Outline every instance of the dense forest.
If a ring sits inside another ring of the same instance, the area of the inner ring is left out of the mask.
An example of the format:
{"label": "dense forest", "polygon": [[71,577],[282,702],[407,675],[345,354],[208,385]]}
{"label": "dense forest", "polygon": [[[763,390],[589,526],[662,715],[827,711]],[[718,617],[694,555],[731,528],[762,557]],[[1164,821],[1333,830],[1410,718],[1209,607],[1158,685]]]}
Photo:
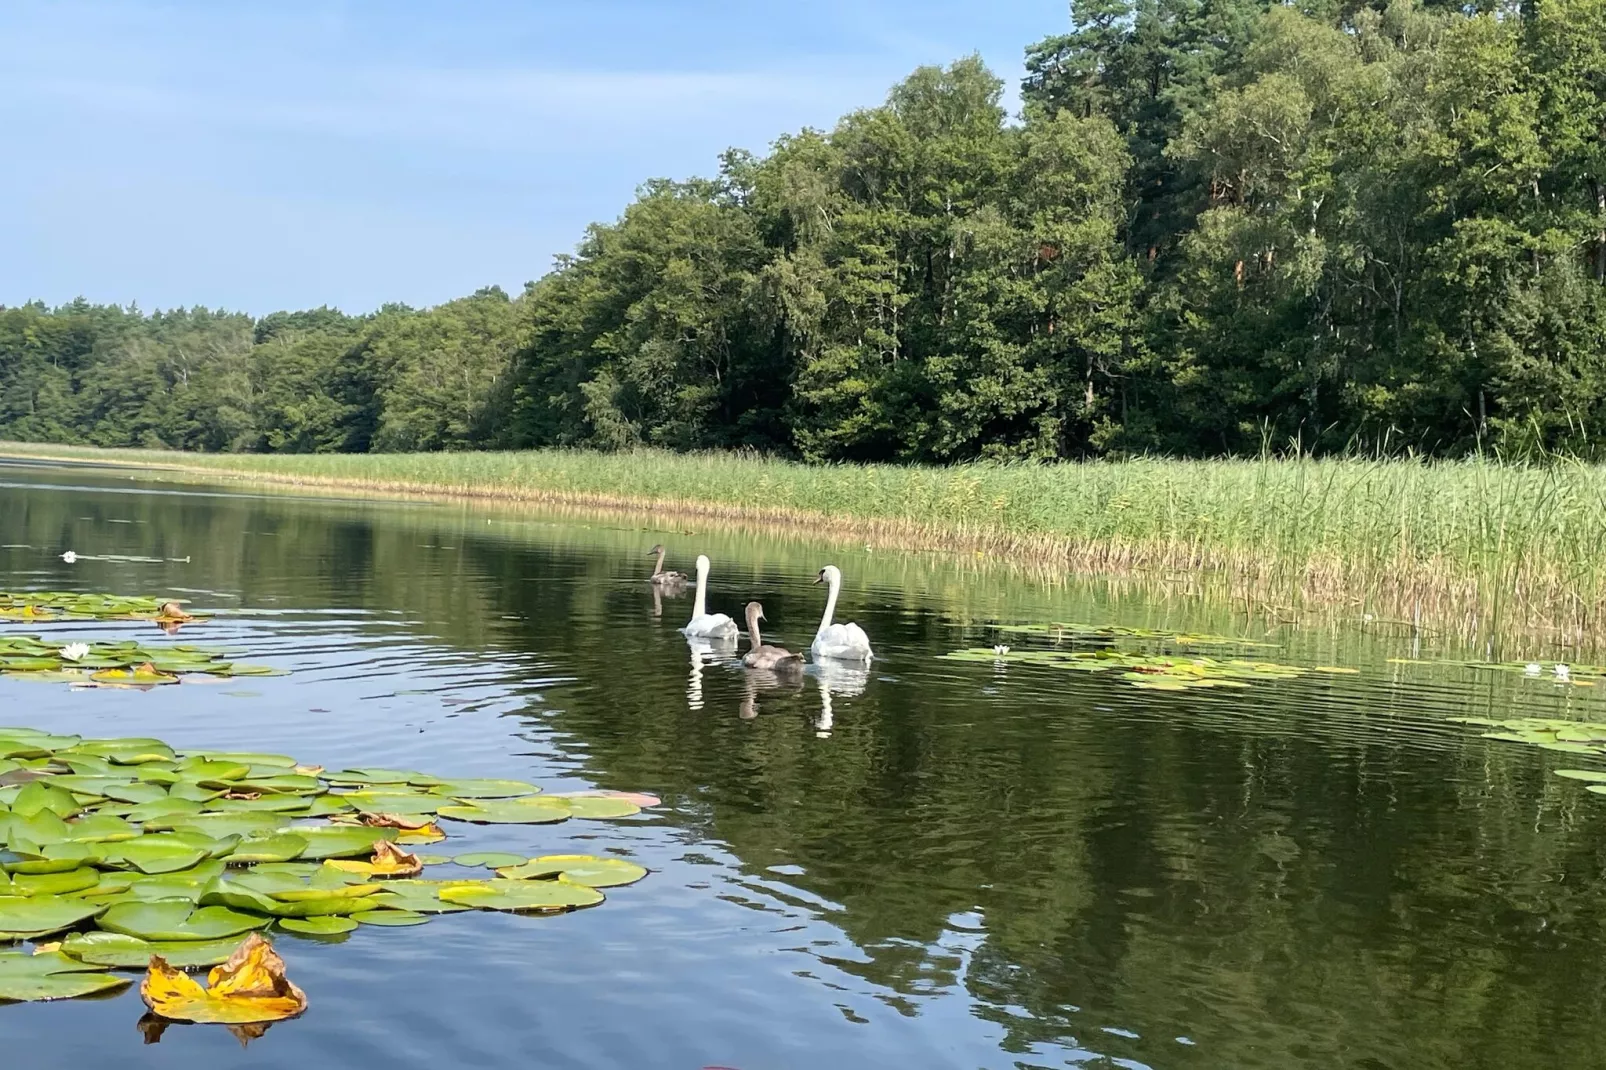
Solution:
{"label": "dense forest", "polygon": [[649,181],[616,222],[592,226],[575,252],[515,297],[494,287],[426,311],[391,305],[361,317],[324,309],[252,317],[199,309],[149,313],[82,302],[0,308],[0,438],[239,451],[340,451],[655,445],[678,449],[743,447],[819,460],[1045,459],[1153,452],[1212,456],[1296,443],[1303,449],[1562,450],[1593,455],[1606,429],[1606,0],[1533,0],[1485,9],[1397,0],[1378,6],[1328,0],[1075,0],[1069,31],[1029,47],[1020,115],[1006,114],[1002,83],[975,58],[916,71],[879,106],[777,140],[766,156],[730,150],[713,178]]}

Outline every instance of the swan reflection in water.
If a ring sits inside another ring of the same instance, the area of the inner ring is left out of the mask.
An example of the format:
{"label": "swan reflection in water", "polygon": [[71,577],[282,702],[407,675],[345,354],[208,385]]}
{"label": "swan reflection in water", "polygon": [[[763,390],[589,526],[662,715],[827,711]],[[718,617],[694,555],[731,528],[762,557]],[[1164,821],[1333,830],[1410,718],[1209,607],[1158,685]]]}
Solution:
{"label": "swan reflection in water", "polygon": [[734,658],[737,648],[735,638],[724,639],[695,636],[686,636],[690,654],[690,668],[687,692],[688,708],[693,711],[703,709],[703,666],[719,661]]}
{"label": "swan reflection in water", "polygon": [[802,688],[803,678],[801,672],[793,671],[749,668],[743,672],[744,686],[743,696],[737,713],[741,720],[752,720],[758,716],[758,695],[760,691],[774,691],[799,692]]}
{"label": "swan reflection in water", "polygon": [[818,738],[829,738],[834,725],[833,696],[852,697],[862,694],[868,684],[869,674],[867,666],[822,659],[808,667],[807,673],[815,679],[821,708],[813,721]]}
{"label": "swan reflection in water", "polygon": [[684,597],[687,588],[680,586],[651,584],[652,604],[651,616],[656,619],[661,617],[663,612],[663,605],[665,598],[675,598]]}
{"label": "swan reflection in water", "polygon": [[741,720],[753,720],[759,715],[759,696],[761,692],[786,692],[796,694],[802,692],[806,680],[811,680],[818,697],[819,709],[811,718],[818,738],[829,738],[834,727],[834,698],[861,695],[868,684],[869,674],[867,668],[822,662],[807,666],[802,673],[752,669],[744,671],[744,692],[737,714]]}

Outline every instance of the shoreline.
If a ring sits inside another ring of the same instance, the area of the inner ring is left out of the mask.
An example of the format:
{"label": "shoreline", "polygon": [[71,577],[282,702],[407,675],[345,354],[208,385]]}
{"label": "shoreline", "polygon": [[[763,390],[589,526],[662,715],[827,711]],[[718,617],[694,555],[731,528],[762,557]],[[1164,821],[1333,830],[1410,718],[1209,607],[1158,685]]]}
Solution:
{"label": "shoreline", "polygon": [[[1405,623],[1419,631],[1453,635],[1465,643],[1528,653],[1557,650],[1575,653],[1606,645],[1606,635],[1597,632],[1606,593],[1578,590],[1564,569],[1543,569],[1530,555],[1500,558],[1480,575],[1439,558],[1412,559],[1406,554],[1363,561],[1330,552],[1279,553],[1277,546],[1213,545],[1200,531],[1149,538],[1017,530],[955,518],[868,515],[667,494],[648,497],[559,485],[560,474],[548,485],[460,482],[297,471],[309,457],[340,457],[336,464],[382,466],[420,455],[194,455],[0,442],[0,458],[170,473],[217,484],[253,483],[293,490],[349,490],[382,499],[515,505],[723,523],[781,533],[806,534],[890,551],[985,556],[1043,577],[1112,577],[1175,587],[1178,582],[1209,589],[1251,611],[1274,616],[1344,613],[1352,616]],[[437,466],[475,454],[427,455]],[[733,460],[760,466],[769,462]]]}

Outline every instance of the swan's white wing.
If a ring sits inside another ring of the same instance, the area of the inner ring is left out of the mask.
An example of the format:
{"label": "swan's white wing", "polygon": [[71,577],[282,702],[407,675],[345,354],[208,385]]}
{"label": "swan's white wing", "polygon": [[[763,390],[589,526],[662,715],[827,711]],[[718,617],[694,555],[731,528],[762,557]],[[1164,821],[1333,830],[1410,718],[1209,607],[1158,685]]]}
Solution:
{"label": "swan's white wing", "polygon": [[734,638],[738,631],[735,621],[726,614],[705,614],[691,620],[683,630],[686,635],[722,639]]}
{"label": "swan's white wing", "polygon": [[830,658],[849,661],[868,661],[873,656],[867,634],[856,623],[834,624],[818,633],[811,648],[812,653],[817,657]]}

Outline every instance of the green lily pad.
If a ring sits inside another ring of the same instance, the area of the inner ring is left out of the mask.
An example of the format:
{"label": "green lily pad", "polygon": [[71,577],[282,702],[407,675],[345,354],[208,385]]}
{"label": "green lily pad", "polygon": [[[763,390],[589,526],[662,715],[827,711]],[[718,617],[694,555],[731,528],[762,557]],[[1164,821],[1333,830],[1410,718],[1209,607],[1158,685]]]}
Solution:
{"label": "green lily pad", "polygon": [[324,784],[315,777],[289,773],[258,777],[254,775],[236,783],[237,790],[256,792],[264,794],[306,795],[321,794],[325,789]]}
{"label": "green lily pad", "polygon": [[1553,770],[1554,775],[1565,778],[1596,783],[1606,783],[1606,771],[1595,770],[1563,769]]}
{"label": "green lily pad", "polygon": [[[180,898],[197,902],[204,888],[224,873],[225,867],[223,861],[209,860],[198,865],[191,869],[173,873],[154,875],[134,875],[125,892],[119,896],[119,901],[152,901],[162,899]],[[102,886],[106,885],[109,875],[102,875]]]}
{"label": "green lily pad", "polygon": [[333,858],[347,858],[371,854],[375,843],[381,840],[396,840],[401,830],[390,828],[375,828],[363,826],[298,826],[292,831],[308,840],[308,846],[300,856],[302,860],[317,861]]}
{"label": "green lily pad", "polygon": [[384,890],[370,898],[381,908],[424,914],[454,913],[472,909],[467,906],[448,902],[440,898],[439,893],[446,888],[485,883],[481,881],[449,881],[410,879],[386,881]]}
{"label": "green lily pad", "polygon": [[71,827],[51,810],[42,810],[37,813],[26,817],[20,814],[0,812],[0,838],[10,844],[28,843],[39,845],[65,841],[71,834]]}
{"label": "green lily pad", "polygon": [[121,815],[128,821],[136,823],[159,822],[165,818],[192,815],[201,813],[204,803],[196,801],[169,797],[165,797],[146,803],[138,804],[131,807]]}
{"label": "green lily pad", "polygon": [[399,909],[377,909],[365,912],[352,916],[358,924],[394,927],[407,927],[424,924],[430,920],[428,915],[409,910]]}
{"label": "green lily pad", "polygon": [[482,804],[461,806],[444,806],[437,811],[440,817],[481,824],[540,824],[561,822],[571,817],[571,810],[565,806],[536,802],[490,800]]}
{"label": "green lily pad", "polygon": [[406,793],[375,791],[357,791],[336,796],[357,809],[366,812],[405,815],[434,814],[441,806],[450,804],[451,800],[440,796],[421,793]]}
{"label": "green lily pad", "polygon": [[622,886],[634,883],[645,877],[648,872],[643,866],[622,859],[575,854],[541,856],[519,866],[497,868],[498,877],[521,880],[561,878],[566,881],[594,888]]}
{"label": "green lily pad", "polygon": [[78,899],[49,895],[37,895],[24,898],[0,898],[0,939],[29,938],[47,935],[69,928],[102,914],[107,908],[103,905],[88,903]]}
{"label": "green lily pad", "polygon": [[358,928],[358,922],[349,916],[317,916],[304,918],[285,918],[280,920],[278,924],[280,928],[293,933],[316,936],[333,936],[350,932]]}
{"label": "green lily pad", "polygon": [[98,813],[82,817],[68,824],[66,839],[70,842],[116,842],[132,840],[140,836],[140,831],[127,821],[118,817]]}
{"label": "green lily pad", "polygon": [[212,856],[210,851],[182,840],[148,835],[137,840],[116,845],[108,854],[147,874],[165,874],[189,869]]}
{"label": "green lily pad", "polygon": [[30,817],[47,810],[63,818],[70,818],[84,810],[69,790],[49,784],[46,780],[33,780],[21,786],[9,807],[13,814],[24,817]]}
{"label": "green lily pad", "polygon": [[173,761],[175,754],[162,740],[131,738],[123,739],[86,741],[80,742],[72,748],[76,751],[103,758],[117,765],[135,765],[151,762]]}
{"label": "green lily pad", "polygon": [[219,798],[205,804],[207,812],[240,813],[280,813],[298,816],[311,808],[312,799],[308,797],[284,794],[279,794],[253,799]]}
{"label": "green lily pad", "polygon": [[100,876],[96,870],[88,868],[75,868],[67,871],[35,874],[13,873],[11,879],[13,887],[22,894],[34,897],[47,896],[62,896],[96,887],[100,882]]}
{"label": "green lily pad", "polygon": [[228,787],[248,776],[250,772],[250,764],[226,761],[219,761],[195,758],[188,758],[176,764],[175,771],[185,780],[195,782],[204,787],[222,786]]}
{"label": "green lily pad", "polygon": [[160,955],[172,966],[179,969],[191,969],[216,965],[227,961],[239,944],[239,939],[233,937],[215,941],[152,942],[121,933],[97,931],[69,936],[62,944],[63,953],[84,963],[101,967],[127,969],[145,969],[152,955]]}
{"label": "green lily pad", "polygon": [[235,911],[223,906],[196,906],[187,899],[165,899],[146,902],[127,902],[112,906],[100,917],[99,924],[102,929],[153,941],[214,941],[260,929],[270,923],[270,918]]}
{"label": "green lily pad", "polygon": [[494,869],[522,865],[529,860],[529,856],[502,852],[471,852],[453,857],[449,860],[457,865],[469,867],[486,867]]}
{"label": "green lily pad", "polygon": [[630,816],[640,813],[640,807],[622,798],[590,795],[564,796],[545,796],[543,802],[567,808],[574,817],[593,819],[604,819]]}
{"label": "green lily pad", "polygon": [[192,781],[182,780],[171,784],[168,788],[168,794],[171,798],[188,800],[205,803],[217,798],[224,794],[224,789],[204,787]]}
{"label": "green lily pad", "polygon": [[22,952],[0,953],[0,1002],[29,1002],[76,998],[126,987],[132,979],[103,972],[97,967],[56,952],[33,954]]}
{"label": "green lily pad", "polygon": [[329,817],[353,811],[354,807],[341,796],[333,794],[323,794],[314,797],[309,808],[299,816],[306,817]]}
{"label": "green lily pad", "polygon": [[253,767],[264,767],[289,770],[294,769],[297,763],[293,757],[278,754],[251,752],[206,752],[195,756],[211,760],[238,763]]}
{"label": "green lily pad", "polygon": [[349,769],[324,774],[323,778],[331,783],[345,785],[411,785],[421,787],[430,787],[440,784],[441,780],[416,771],[378,768],[362,768],[360,769]]}
{"label": "green lily pad", "polygon": [[193,830],[215,838],[260,835],[282,830],[289,824],[290,815],[243,813],[203,813],[193,815],[177,815],[155,819],[146,823],[146,829],[170,828],[180,830]]}
{"label": "green lily pad", "polygon": [[445,781],[432,787],[430,791],[436,794],[458,799],[486,799],[509,798],[538,794],[541,788],[521,781],[488,779],[462,779]]}
{"label": "green lily pad", "polygon": [[230,862],[236,864],[247,864],[267,862],[286,862],[298,858],[308,847],[308,839],[289,831],[245,837],[235,848],[229,857]]}
{"label": "green lily pad", "polygon": [[240,882],[217,880],[203,892],[200,901],[203,906],[220,906],[266,914],[276,917],[291,917],[344,916],[378,908],[379,904],[370,901],[372,891],[365,895],[343,895],[317,889],[300,889],[296,891],[309,893],[308,897],[286,900],[258,891]]}
{"label": "green lily pad", "polygon": [[163,785],[148,781],[134,781],[122,784],[108,784],[103,788],[101,793],[108,798],[131,804],[148,803],[168,798],[168,792]]}
{"label": "green lily pad", "polygon": [[459,885],[443,888],[438,895],[442,901],[479,909],[509,912],[558,912],[595,905],[604,901],[603,893],[592,888],[560,881],[534,881],[498,879],[472,885]]}

